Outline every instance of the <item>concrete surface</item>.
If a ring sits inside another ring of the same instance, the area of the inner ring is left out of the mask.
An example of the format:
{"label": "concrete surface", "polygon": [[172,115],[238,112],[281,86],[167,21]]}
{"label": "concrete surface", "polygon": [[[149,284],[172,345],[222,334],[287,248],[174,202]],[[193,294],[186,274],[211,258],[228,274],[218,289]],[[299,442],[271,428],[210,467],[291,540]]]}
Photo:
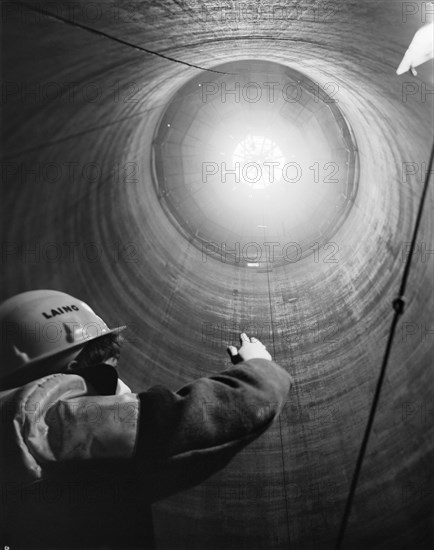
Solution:
{"label": "concrete surface", "polygon": [[[163,0],[154,2],[31,2],[75,23],[71,24],[37,13],[19,3],[4,3],[3,100],[3,217],[2,298],[33,288],[58,288],[88,301],[110,325],[129,325],[121,365],[124,380],[137,391],[158,382],[174,389],[195,378],[229,366],[225,347],[244,329],[259,336],[296,381],[287,405],[274,427],[235,459],[229,467],[201,486],[160,503],[154,509],[158,543],[161,548],[221,549],[332,549],[365,424],[392,315],[391,302],[397,292],[421,190],[423,171],[433,139],[432,63],[420,68],[417,78],[394,73],[415,31],[427,20],[427,2],[365,1],[301,2],[285,4],[287,12],[271,10],[281,4]],[[206,68],[241,59],[262,59],[290,66],[322,85],[333,81],[338,87],[339,108],[352,126],[360,159],[359,190],[347,218],[330,239],[338,248],[319,249],[319,262],[312,256],[269,271],[251,270],[207,257],[175,228],[162,208],[151,179],[151,149],[155,129],[170,99],[183,84],[203,71],[186,64]],[[397,334],[345,541],[345,548],[406,549],[433,546],[433,485],[432,388],[433,293],[432,218],[433,191],[431,186],[409,281],[406,312]],[[83,28],[89,27],[122,40],[116,41]],[[337,262],[326,261],[334,251]],[[124,41],[149,51],[134,49]]]}

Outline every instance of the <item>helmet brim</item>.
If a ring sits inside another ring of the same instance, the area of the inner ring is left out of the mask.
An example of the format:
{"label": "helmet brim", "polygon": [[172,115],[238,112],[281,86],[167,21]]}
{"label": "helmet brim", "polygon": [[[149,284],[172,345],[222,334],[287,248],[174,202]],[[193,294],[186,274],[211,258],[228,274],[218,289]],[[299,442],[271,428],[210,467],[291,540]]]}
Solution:
{"label": "helmet brim", "polygon": [[[40,364],[46,361],[58,359],[61,360],[62,356],[67,358],[68,361],[73,360],[88,343],[95,341],[107,335],[116,333],[118,334],[127,328],[127,326],[123,325],[107,331],[92,338],[90,338],[85,341],[78,342],[61,351],[48,352],[28,361],[11,373],[9,373],[4,376],[0,377],[0,382],[2,383],[10,378],[18,377],[25,373],[30,367],[35,368]],[[74,354],[74,350],[77,352]]]}

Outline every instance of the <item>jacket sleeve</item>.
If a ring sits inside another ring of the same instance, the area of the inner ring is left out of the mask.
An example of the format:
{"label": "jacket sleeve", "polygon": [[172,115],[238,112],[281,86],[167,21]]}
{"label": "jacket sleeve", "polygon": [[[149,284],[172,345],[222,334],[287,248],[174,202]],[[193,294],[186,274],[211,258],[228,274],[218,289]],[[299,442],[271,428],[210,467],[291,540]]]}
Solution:
{"label": "jacket sleeve", "polygon": [[103,462],[129,459],[136,476],[141,479],[150,500],[155,500],[202,481],[221,468],[243,447],[267,429],[279,412],[287,396],[291,379],[285,371],[272,361],[257,359],[242,363],[213,376],[198,379],[174,393],[159,385],[139,394],[92,395],[92,389],[84,379],[77,375],[54,374],[5,393],[2,398],[2,417],[8,430],[3,434],[2,450],[9,470],[14,470],[19,479],[35,480],[43,477],[58,466],[64,467],[69,464],[85,466]]}
{"label": "jacket sleeve", "polygon": [[156,386],[140,394],[140,421],[135,456],[136,463],[145,467],[139,470],[153,501],[197,484],[225,466],[237,452],[264,432],[278,415],[287,397],[292,380],[288,373],[274,362],[263,359],[254,359],[237,365],[213,376],[199,379],[185,386],[175,393],[171,392],[164,387]]}

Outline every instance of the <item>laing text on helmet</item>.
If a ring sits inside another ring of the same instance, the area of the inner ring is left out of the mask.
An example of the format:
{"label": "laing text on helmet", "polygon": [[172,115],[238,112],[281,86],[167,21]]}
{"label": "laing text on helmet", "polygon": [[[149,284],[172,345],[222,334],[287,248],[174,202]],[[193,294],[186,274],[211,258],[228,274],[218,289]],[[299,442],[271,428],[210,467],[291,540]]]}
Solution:
{"label": "laing text on helmet", "polygon": [[72,306],[62,306],[56,309],[54,308],[50,310],[51,315],[45,312],[42,312],[42,315],[47,319],[49,319],[57,315],[60,315],[69,312],[75,311],[79,311],[79,310],[78,306],[74,305],[70,305]]}

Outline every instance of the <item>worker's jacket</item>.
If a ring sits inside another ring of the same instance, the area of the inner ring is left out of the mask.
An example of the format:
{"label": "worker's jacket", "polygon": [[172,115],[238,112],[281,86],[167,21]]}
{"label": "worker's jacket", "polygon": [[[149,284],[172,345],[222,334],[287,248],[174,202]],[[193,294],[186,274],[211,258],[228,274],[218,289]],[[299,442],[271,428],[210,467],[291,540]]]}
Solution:
{"label": "worker's jacket", "polygon": [[175,393],[159,385],[137,394],[121,390],[113,369],[105,365],[88,370],[89,374],[52,374],[20,387],[0,392],[2,468],[2,545],[12,549],[31,548],[147,548],[153,545],[151,503],[201,482],[224,466],[241,449],[268,428],[279,412],[289,391],[291,377],[273,361],[254,359],[237,365],[216,375],[194,381]]}

